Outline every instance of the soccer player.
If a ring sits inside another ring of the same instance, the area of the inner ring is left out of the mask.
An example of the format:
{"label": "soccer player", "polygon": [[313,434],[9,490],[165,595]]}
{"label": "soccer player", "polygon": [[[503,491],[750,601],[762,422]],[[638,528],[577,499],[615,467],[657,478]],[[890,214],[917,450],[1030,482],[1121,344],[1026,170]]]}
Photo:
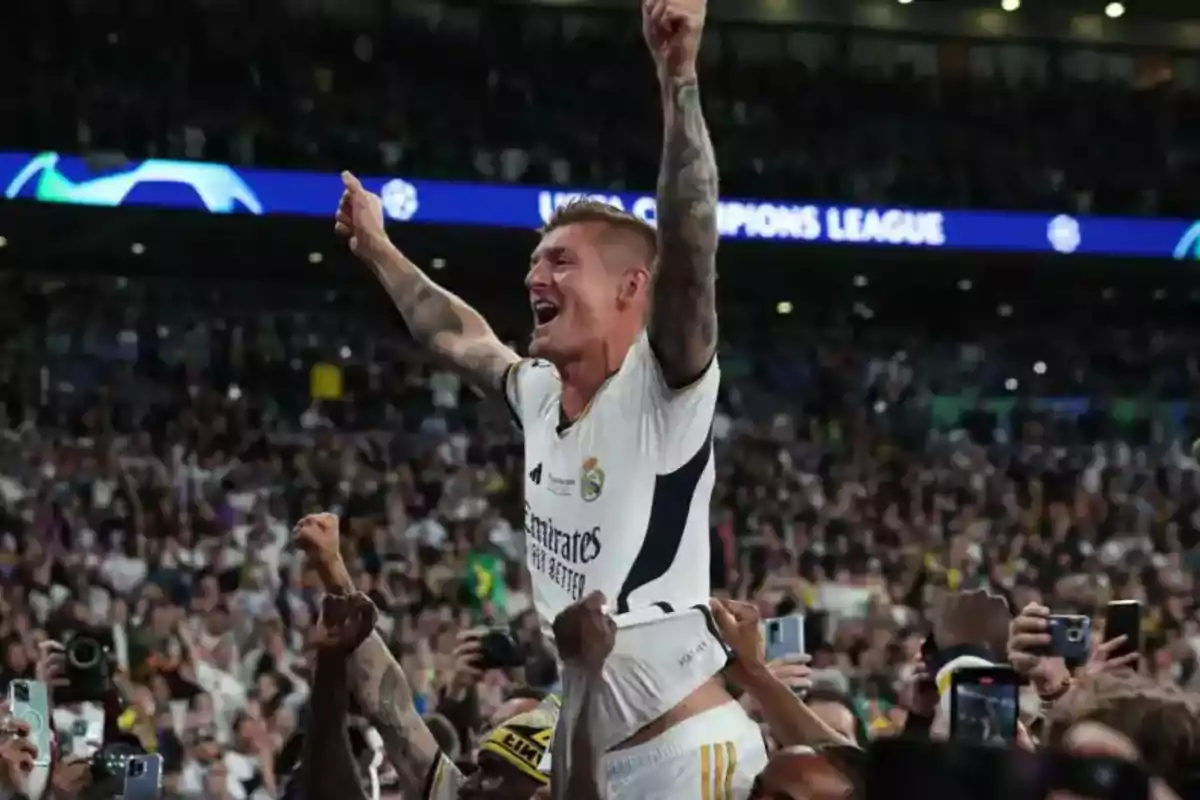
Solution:
{"label": "soccer player", "polygon": [[[380,201],[347,172],[335,227],[385,287],[416,340],[460,368],[478,387],[504,397],[525,434],[527,564],[533,583],[535,603],[545,629],[566,606],[597,590],[612,601],[618,613],[658,604],[669,609],[708,603],[709,589],[708,509],[714,477],[711,434],[719,379],[715,301],[718,181],[715,159],[701,107],[696,64],[706,10],[704,0],[644,0],[643,31],[656,66],[664,119],[664,139],[657,197],[657,231],[638,218],[603,204],[582,201],[559,210],[548,223],[531,257],[526,280],[534,323],[529,359],[522,359],[499,340],[479,313],[437,285],[391,243],[385,232]],[[642,724],[611,752],[609,772],[633,769],[618,763],[622,750],[661,772],[670,760],[682,796],[743,796],[767,759],[758,730],[711,673],[692,686],[656,685],[633,696],[634,678],[605,669],[611,700]]]}

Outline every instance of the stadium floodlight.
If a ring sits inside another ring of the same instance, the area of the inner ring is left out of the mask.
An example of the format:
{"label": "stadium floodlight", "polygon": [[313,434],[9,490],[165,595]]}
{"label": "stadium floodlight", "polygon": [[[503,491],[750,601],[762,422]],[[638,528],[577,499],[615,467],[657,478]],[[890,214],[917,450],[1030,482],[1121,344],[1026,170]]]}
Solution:
{"label": "stadium floodlight", "polygon": [[1112,19],[1116,19],[1124,15],[1126,9],[1122,2],[1111,2],[1106,5],[1104,12],[1106,16]]}
{"label": "stadium floodlight", "polygon": [[1001,0],[1001,8],[1007,12],[1013,12],[1019,9],[1021,4],[1020,0]]}

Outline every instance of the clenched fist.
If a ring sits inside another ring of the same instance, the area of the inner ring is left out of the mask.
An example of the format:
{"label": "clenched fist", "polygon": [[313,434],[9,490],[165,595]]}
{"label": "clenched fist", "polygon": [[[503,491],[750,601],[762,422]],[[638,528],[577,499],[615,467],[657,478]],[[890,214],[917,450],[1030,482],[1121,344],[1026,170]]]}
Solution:
{"label": "clenched fist", "polygon": [[348,240],[351,252],[369,262],[389,241],[384,228],[384,218],[381,198],[363,187],[358,178],[349,172],[343,172],[341,177],[345,188],[336,213],[335,222],[335,231]]}
{"label": "clenched fist", "polygon": [[293,533],[295,542],[309,557],[321,562],[328,563],[340,557],[339,519],[336,515],[328,513],[319,513],[305,516],[294,526]]}
{"label": "clenched fist", "polygon": [[696,75],[696,65],[706,14],[706,0],[643,0],[643,32],[661,76],[674,79],[694,79]]}
{"label": "clenched fist", "polygon": [[347,596],[327,595],[323,598],[320,616],[310,635],[309,644],[316,649],[349,653],[353,651],[371,634],[377,619],[377,611],[373,602],[360,592]]}
{"label": "clenched fist", "polygon": [[615,644],[616,624],[604,609],[606,600],[601,592],[595,591],[565,609],[554,619],[553,630],[559,654],[564,661],[575,664],[593,672],[599,672]]}

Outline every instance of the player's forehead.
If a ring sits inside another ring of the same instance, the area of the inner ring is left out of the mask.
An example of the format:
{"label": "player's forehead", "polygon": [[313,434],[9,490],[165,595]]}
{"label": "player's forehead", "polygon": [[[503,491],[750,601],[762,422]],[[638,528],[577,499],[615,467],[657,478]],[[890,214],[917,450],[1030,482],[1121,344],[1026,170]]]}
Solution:
{"label": "player's forehead", "polygon": [[535,262],[543,258],[567,255],[578,255],[584,251],[595,247],[597,238],[606,226],[605,223],[592,221],[585,222],[573,222],[557,226],[545,232],[531,254],[531,261]]}

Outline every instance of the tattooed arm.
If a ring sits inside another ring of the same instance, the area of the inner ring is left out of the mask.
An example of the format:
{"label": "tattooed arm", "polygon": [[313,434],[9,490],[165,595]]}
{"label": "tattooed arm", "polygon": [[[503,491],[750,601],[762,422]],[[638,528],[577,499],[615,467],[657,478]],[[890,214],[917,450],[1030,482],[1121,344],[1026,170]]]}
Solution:
{"label": "tattooed arm", "polygon": [[388,293],[417,342],[458,367],[475,386],[493,392],[500,391],[507,368],[520,358],[498,339],[482,316],[458,297],[439,286],[389,242],[386,246],[377,249],[366,262]]}
{"label": "tattooed arm", "polygon": [[[440,758],[440,750],[431,732],[415,709],[412,689],[403,670],[377,632],[372,632],[349,658],[349,684],[364,714],[379,733],[388,759],[397,773],[403,797],[423,798]],[[330,594],[349,595],[355,592],[353,579],[339,555],[336,537],[337,521],[330,515],[317,515],[321,519],[307,518],[300,525],[324,526],[325,533],[332,536],[333,544],[327,544],[323,556],[313,559],[324,588]],[[442,777],[450,785],[462,777],[454,774]],[[456,773],[456,768],[448,762],[439,769]]]}
{"label": "tattooed arm", "polygon": [[649,325],[649,338],[669,387],[683,387],[699,378],[715,355],[717,337],[716,278],[718,175],[713,146],[704,119],[695,65],[703,23],[704,3],[693,0],[663,13],[680,15],[676,18],[661,20],[646,16],[646,35],[658,63],[664,115],[664,140],[657,193],[657,223],[659,250]]}
{"label": "tattooed arm", "polygon": [[348,240],[351,251],[368,265],[385,288],[417,341],[462,370],[473,383],[482,389],[499,391],[509,365],[519,358],[498,340],[483,317],[460,299],[438,286],[391,242],[385,230],[382,200],[379,196],[366,190],[354,175],[344,171],[342,179],[345,188],[335,218],[335,231]]}

